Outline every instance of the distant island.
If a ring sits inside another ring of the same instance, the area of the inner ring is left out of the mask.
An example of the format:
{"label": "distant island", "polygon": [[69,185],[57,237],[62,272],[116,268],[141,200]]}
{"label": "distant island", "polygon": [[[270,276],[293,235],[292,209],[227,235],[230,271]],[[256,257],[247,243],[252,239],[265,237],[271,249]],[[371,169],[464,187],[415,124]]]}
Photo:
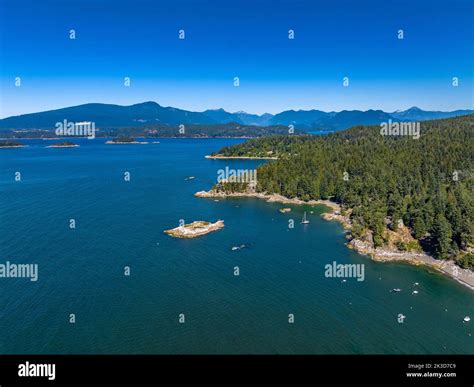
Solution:
{"label": "distant island", "polygon": [[224,227],[224,220],[219,220],[214,223],[209,222],[205,221],[195,221],[191,223],[168,230],[164,230],[165,233],[174,237],[181,238],[193,238],[201,236],[220,229]]}
{"label": "distant island", "polygon": [[47,146],[47,148],[60,148],[75,147],[79,147],[79,145],[69,141],[64,141],[62,142]]}
{"label": "distant island", "polygon": [[17,148],[24,147],[25,145],[19,142],[15,141],[7,141],[9,140],[3,141],[4,140],[0,141],[0,148]]}
{"label": "distant island", "polygon": [[323,137],[309,136],[276,136],[250,140],[244,143],[221,149],[216,154],[227,156],[261,157],[271,151],[278,159],[258,167],[258,181],[255,188],[242,183],[220,182],[208,192],[199,192],[195,196],[206,197],[251,196],[284,203],[316,203],[328,200],[336,205],[333,212],[324,217],[342,222],[348,231],[349,246],[378,260],[402,260],[433,265],[446,273],[455,272],[456,279],[474,286],[474,251],[474,115],[422,122],[420,138],[415,139],[409,136],[382,136],[380,126],[359,126]]}
{"label": "distant island", "polygon": [[107,143],[105,144],[148,144],[148,142],[140,142],[131,137],[119,137],[105,142]]}
{"label": "distant island", "polygon": [[[246,139],[274,135],[284,135],[289,133],[289,127],[280,125],[269,126],[243,125],[235,123],[215,124],[195,124],[177,125],[153,123],[144,127],[139,125],[124,127],[101,128],[96,131],[96,138],[121,138],[125,137],[140,138],[242,138]],[[14,139],[21,138],[28,138],[32,139],[36,138],[58,140],[58,138],[52,138],[55,134],[53,129],[20,128],[22,129],[0,129],[1,137]],[[294,134],[303,134],[307,132],[299,129],[294,129]]]}

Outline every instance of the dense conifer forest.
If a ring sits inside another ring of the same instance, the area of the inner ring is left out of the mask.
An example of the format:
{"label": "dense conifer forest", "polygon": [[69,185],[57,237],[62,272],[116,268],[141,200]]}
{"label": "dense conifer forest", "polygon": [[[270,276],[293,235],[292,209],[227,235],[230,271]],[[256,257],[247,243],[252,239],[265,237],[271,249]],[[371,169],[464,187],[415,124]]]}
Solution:
{"label": "dense conifer forest", "polygon": [[415,139],[411,136],[381,136],[379,126],[357,126],[350,129],[323,137],[311,136],[273,136],[254,139],[238,145],[224,148],[216,153],[227,156],[277,156],[279,160],[266,163],[258,169],[257,191],[280,194],[290,198],[311,199],[330,199],[341,204],[345,212],[349,210],[355,238],[370,230],[376,247],[386,244],[386,228],[396,230],[402,222],[410,228],[412,235],[424,249],[440,259],[455,259],[460,266],[474,268],[474,114],[454,118],[421,122],[421,138]]}

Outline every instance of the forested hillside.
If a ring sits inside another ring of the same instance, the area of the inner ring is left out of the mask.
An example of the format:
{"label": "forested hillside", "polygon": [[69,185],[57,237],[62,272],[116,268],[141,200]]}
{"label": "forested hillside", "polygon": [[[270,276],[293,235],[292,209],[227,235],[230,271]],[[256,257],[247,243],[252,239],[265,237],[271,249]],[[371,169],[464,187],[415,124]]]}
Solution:
{"label": "forested hillside", "polygon": [[[96,128],[96,137],[109,137],[116,138],[125,136],[134,137],[144,137],[151,138],[155,137],[166,138],[192,138],[249,137],[247,138],[283,134],[287,134],[290,128],[280,125],[263,127],[254,125],[243,125],[235,123],[226,123],[228,124],[182,125],[161,125],[155,124],[144,127],[140,126],[113,128],[106,129],[102,128]],[[47,138],[56,137],[55,129],[45,130],[38,130],[26,129],[24,130],[9,130],[2,132],[1,137],[14,139],[29,138]],[[299,134],[304,134],[305,132],[299,129],[294,129],[294,133]]]}
{"label": "forested hillside", "polygon": [[375,246],[382,246],[386,241],[386,228],[397,229],[401,219],[424,248],[440,259],[455,258],[462,267],[474,267],[473,245],[474,239],[474,114],[461,117],[421,122],[421,135],[419,139],[408,136],[381,136],[380,126],[358,127],[323,137],[301,136],[275,136],[251,140],[239,145],[222,149],[218,153],[224,155],[263,156],[271,152],[273,156],[278,156],[279,160],[267,163],[258,169],[257,191],[281,194],[289,198],[314,199],[330,199],[341,204],[345,210],[351,209],[352,232],[356,238],[370,229]]}

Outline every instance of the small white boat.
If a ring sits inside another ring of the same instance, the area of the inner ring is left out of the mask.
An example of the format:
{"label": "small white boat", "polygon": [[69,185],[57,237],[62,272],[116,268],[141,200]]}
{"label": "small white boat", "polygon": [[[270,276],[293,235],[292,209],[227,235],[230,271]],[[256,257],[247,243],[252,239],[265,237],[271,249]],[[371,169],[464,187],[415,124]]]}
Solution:
{"label": "small white boat", "polygon": [[392,292],[401,292],[401,289],[399,288],[395,288],[390,291]]}
{"label": "small white boat", "polygon": [[465,322],[469,322],[470,321],[470,317],[469,316],[465,316],[463,320]]}
{"label": "small white boat", "polygon": [[417,286],[420,284],[417,282],[415,282],[414,285]]}
{"label": "small white boat", "polygon": [[416,290],[411,293],[415,294],[418,294],[418,291]]}
{"label": "small white boat", "polygon": [[306,216],[306,212],[304,212],[303,220],[302,218],[301,224],[308,224],[310,223]]}

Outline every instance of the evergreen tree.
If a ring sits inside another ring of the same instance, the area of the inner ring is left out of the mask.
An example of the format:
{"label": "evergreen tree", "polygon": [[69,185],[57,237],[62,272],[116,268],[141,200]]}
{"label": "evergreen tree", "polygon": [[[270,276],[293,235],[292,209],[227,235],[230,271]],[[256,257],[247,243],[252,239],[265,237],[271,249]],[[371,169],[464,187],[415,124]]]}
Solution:
{"label": "evergreen tree", "polygon": [[435,249],[436,256],[441,259],[447,259],[449,253],[451,244],[452,232],[450,224],[442,214],[438,214],[435,219],[435,223],[433,229],[433,237]]}

